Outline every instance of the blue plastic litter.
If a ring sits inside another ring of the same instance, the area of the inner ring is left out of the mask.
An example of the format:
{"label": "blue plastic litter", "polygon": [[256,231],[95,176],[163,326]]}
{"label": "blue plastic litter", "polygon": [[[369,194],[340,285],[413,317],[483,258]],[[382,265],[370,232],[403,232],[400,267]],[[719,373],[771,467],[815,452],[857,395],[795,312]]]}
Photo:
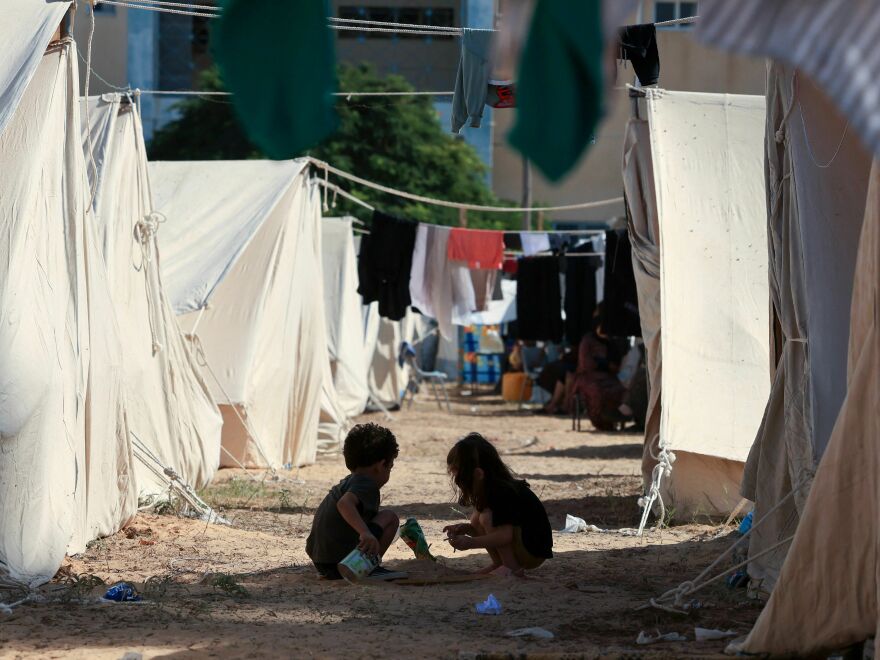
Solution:
{"label": "blue plastic litter", "polygon": [[478,614],[495,615],[501,614],[502,608],[500,603],[493,594],[489,594],[487,600],[481,603],[477,603],[475,607]]}
{"label": "blue plastic litter", "polygon": [[742,521],[740,525],[738,530],[740,534],[744,534],[748,533],[752,526],[753,520],[753,512],[749,512]]}
{"label": "blue plastic litter", "polygon": [[111,587],[105,594],[103,598],[106,600],[118,602],[132,602],[141,601],[142,597],[138,594],[132,586],[126,583],[122,582]]}
{"label": "blue plastic litter", "polygon": [[729,588],[743,588],[747,586],[749,579],[747,572],[744,570],[740,570],[727,577],[726,581]]}

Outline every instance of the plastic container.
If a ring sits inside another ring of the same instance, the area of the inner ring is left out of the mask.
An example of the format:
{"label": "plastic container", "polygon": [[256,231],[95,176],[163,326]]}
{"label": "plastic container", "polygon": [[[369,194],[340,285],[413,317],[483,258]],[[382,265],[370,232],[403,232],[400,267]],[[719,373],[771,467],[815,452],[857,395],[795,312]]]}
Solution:
{"label": "plastic container", "polygon": [[365,554],[356,548],[340,562],[337,567],[343,578],[350,583],[355,583],[365,578],[379,565],[379,561],[377,557]]}
{"label": "plastic container", "polygon": [[525,373],[519,372],[510,372],[503,375],[502,380],[502,399],[509,402],[530,401],[532,394],[532,386],[531,381]]}

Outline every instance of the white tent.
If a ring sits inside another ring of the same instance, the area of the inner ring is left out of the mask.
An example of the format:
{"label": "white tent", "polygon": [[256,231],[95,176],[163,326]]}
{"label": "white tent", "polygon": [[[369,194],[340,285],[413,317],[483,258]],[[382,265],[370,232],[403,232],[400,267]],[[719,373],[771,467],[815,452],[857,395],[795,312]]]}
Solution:
{"label": "white tent", "polygon": [[326,321],[328,342],[334,383],[340,405],[348,416],[358,415],[365,410],[370,395],[369,378],[372,350],[367,345],[364,329],[362,300],[357,291],[358,285],[357,262],[351,217],[338,218],[324,218],[322,225],[322,248]]}
{"label": "white tent", "polygon": [[[153,215],[147,162],[140,120],[136,106],[117,93],[81,100],[83,113],[83,140],[88,160],[94,156],[97,177],[90,169],[95,190],[94,205],[98,243],[102,247],[118,322],[126,345],[123,367],[129,428],[134,438],[137,482],[140,497],[166,493],[170,482],[163,469],[170,468],[194,489],[209,484],[219,464],[221,416],[210,395],[166,297],[159,270],[159,256],[156,240],[160,217]],[[90,121],[90,154],[86,120]]]}
{"label": "white tent", "polygon": [[162,272],[169,298],[183,328],[198,337],[199,351],[204,351],[208,384],[223,416],[221,466],[276,467],[314,463],[317,447],[319,417],[337,431],[344,421],[333,386],[327,345],[322,276],[320,196],[308,179],[305,161],[251,161],[161,162],[149,164],[157,211],[167,218],[158,235],[163,257]]}
{"label": "white tent", "polygon": [[[117,531],[135,514],[137,504],[121,374],[121,345],[101,254],[96,245],[80,131],[76,46],[68,41],[53,47],[35,59],[32,51],[43,52],[46,42],[34,43],[35,34],[46,41],[67,4],[21,2],[5,8],[0,30],[4,50],[15,44],[27,50],[8,53],[0,86],[4,96],[4,123],[0,137],[0,344],[0,575],[35,586],[53,576],[66,553],[82,552],[90,539]],[[23,67],[11,76],[19,92],[16,107],[5,106],[10,82],[5,68],[12,61]],[[26,3],[34,15],[18,16]]]}
{"label": "white tent", "polygon": [[667,479],[655,471],[654,484],[660,483],[663,500],[676,519],[689,520],[698,514],[721,515],[729,513],[740,500],[739,488],[743,466],[759,426],[769,389],[769,299],[766,251],[767,236],[762,154],[765,114],[763,97],[675,92],[647,90],[648,121],[660,236],[660,315],[662,364],[659,445],[664,451],[661,460],[674,450],[675,462]]}
{"label": "white tent", "polygon": [[392,408],[400,405],[402,393],[407,384],[409,375],[409,366],[400,364],[398,359],[401,345],[404,341],[412,343],[420,334],[423,321],[421,316],[410,309],[400,321],[391,321],[379,316],[377,302],[364,307],[364,317],[366,344],[371,356],[369,382],[372,394],[376,402],[387,408]]}

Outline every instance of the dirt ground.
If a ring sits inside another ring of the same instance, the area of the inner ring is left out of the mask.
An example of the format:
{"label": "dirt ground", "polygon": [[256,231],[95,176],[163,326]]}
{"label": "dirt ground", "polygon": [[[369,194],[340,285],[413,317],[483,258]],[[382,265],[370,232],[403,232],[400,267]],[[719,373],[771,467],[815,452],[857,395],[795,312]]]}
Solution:
{"label": "dirt ground", "polygon": [[[0,657],[121,658],[127,652],[157,657],[535,657],[712,657],[722,654],[726,641],[694,642],[694,626],[748,632],[761,606],[719,582],[699,594],[700,607],[686,617],[653,609],[635,610],[649,598],[694,577],[734,540],[733,531],[710,525],[687,525],[647,533],[642,539],[617,533],[554,534],[554,558],[525,579],[493,577],[465,583],[409,586],[318,581],[304,550],[312,513],[329,487],[347,473],[340,454],[319,457],[318,464],[259,482],[240,471],[223,471],[203,496],[234,523],[230,528],[168,514],[142,514],[123,532],[92,543],[83,555],[71,558],[43,592],[46,601],[23,605],[0,619]],[[441,527],[466,518],[454,503],[444,458],[454,440],[475,429],[493,440],[512,468],[527,480],[546,505],[554,529],[561,529],[567,513],[609,530],[638,526],[639,512],[641,435],[571,431],[571,420],[523,413],[491,396],[456,396],[452,415],[439,411],[432,401],[420,400],[389,422],[402,448],[389,484],[382,490],[383,506],[420,521],[439,563],[418,561],[400,540],[387,553],[385,565],[427,578],[477,569],[486,563],[481,551],[455,552],[442,541]],[[136,585],[145,597],[141,603],[105,603],[99,599],[109,585],[122,579]],[[692,641],[636,646],[640,631],[679,632]],[[533,641],[506,636],[509,631],[536,625],[554,633],[552,640]],[[499,616],[477,615],[474,605],[493,593],[504,609]],[[360,419],[383,422],[382,414],[370,414]]]}

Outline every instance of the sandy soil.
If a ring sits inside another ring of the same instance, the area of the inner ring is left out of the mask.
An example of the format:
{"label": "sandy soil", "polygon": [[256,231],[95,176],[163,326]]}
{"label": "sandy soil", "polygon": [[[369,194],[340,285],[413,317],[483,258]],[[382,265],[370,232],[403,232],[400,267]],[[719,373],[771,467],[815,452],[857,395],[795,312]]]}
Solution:
{"label": "sandy soil", "polygon": [[[678,526],[636,538],[616,533],[554,534],[555,557],[525,580],[494,578],[465,583],[418,586],[379,584],[360,586],[319,581],[303,551],[312,513],[328,488],[346,473],[340,455],[322,456],[316,465],[260,482],[238,471],[224,471],[203,496],[234,522],[232,527],[212,525],[172,515],[141,514],[125,531],[93,543],[84,555],[71,558],[53,582],[43,589],[47,602],[24,605],[0,620],[0,657],[120,658],[128,651],[151,657],[657,657],[712,657],[722,652],[726,642],[690,642],[636,646],[639,631],[680,632],[692,640],[694,625],[747,632],[761,607],[720,583],[699,594],[701,607],[685,617],[652,609],[636,611],[647,599],[693,577],[734,540],[731,531],[704,525]],[[456,553],[441,541],[443,525],[463,520],[445,472],[445,455],[454,440],[474,429],[492,438],[513,469],[526,478],[545,503],[555,529],[560,529],[568,512],[604,528],[619,529],[638,525],[640,435],[571,431],[570,420],[524,414],[490,396],[457,397],[451,417],[426,400],[396,415],[390,424],[403,448],[389,483],[383,490],[383,505],[420,521],[440,562],[419,562],[401,541],[390,549],[385,564],[422,577],[474,570],[486,562],[478,551]],[[146,597],[143,603],[103,603],[99,599],[109,585],[122,579],[137,585]],[[507,631],[537,625],[555,633],[553,640],[531,641],[506,637]],[[500,616],[478,616],[473,606],[491,593],[503,604]],[[362,417],[381,423],[381,414]]]}

